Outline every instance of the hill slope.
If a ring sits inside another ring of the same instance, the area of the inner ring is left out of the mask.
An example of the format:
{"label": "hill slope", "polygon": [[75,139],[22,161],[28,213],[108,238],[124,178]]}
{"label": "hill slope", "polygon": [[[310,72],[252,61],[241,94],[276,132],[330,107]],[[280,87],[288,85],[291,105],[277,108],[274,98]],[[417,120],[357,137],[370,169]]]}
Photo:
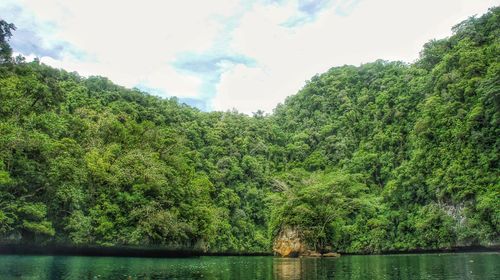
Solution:
{"label": "hill slope", "polygon": [[418,62],[411,65],[395,62],[378,61],[360,66],[337,67],[312,78],[302,90],[277,107],[273,115],[249,117],[235,112],[202,112],[171,99],[162,99],[115,85],[103,77],[85,78],[35,62],[26,63],[20,58],[13,59],[3,43],[0,77],[0,239],[8,243],[123,245],[158,246],[173,248],[199,248],[212,251],[256,252],[269,250],[273,239],[284,226],[298,228],[308,245],[319,250],[330,248],[346,252],[371,252],[498,243],[500,222],[499,138],[500,132],[500,8],[494,8],[480,18],[472,18],[456,26],[452,37],[427,43]]}

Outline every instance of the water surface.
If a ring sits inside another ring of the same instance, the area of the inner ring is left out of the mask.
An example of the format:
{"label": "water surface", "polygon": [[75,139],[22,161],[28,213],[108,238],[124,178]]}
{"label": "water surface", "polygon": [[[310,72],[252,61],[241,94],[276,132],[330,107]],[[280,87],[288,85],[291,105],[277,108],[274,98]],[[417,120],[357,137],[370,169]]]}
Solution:
{"label": "water surface", "polygon": [[500,253],[461,253],[455,254],[387,255],[383,256],[344,256],[339,258],[327,259],[304,258],[300,259],[286,259],[270,257],[205,257],[178,259],[132,258],[120,257],[36,256],[0,255],[0,279],[351,279],[495,279],[500,279]]}

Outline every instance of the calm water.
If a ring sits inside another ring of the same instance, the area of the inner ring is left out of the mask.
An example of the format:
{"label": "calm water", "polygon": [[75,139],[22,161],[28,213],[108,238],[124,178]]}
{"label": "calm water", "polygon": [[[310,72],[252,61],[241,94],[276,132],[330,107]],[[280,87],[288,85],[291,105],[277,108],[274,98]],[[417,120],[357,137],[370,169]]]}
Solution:
{"label": "calm water", "polygon": [[439,254],[370,256],[345,256],[334,259],[284,259],[269,257],[206,257],[183,259],[163,259],[106,257],[27,256],[0,255],[0,279],[500,279],[500,253],[468,253],[466,254]]}

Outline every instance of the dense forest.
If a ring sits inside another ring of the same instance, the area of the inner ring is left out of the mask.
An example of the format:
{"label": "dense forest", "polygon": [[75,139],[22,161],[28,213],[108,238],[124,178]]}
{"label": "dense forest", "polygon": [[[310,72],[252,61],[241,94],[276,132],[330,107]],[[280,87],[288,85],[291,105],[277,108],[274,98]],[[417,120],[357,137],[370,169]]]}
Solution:
{"label": "dense forest", "polygon": [[84,77],[14,56],[7,40],[15,34],[15,25],[0,21],[0,243],[192,248],[215,252],[270,252],[274,238],[284,226],[298,228],[308,246],[320,250],[327,248],[343,252],[378,252],[391,250],[434,249],[458,246],[499,244],[500,222],[500,10],[497,6],[481,17],[473,17],[455,26],[451,37],[427,42],[415,64],[379,61],[362,65],[335,67],[323,74],[314,76],[298,93],[289,97],[269,115],[258,112],[251,116],[234,112],[204,112],[180,103],[176,98],[162,99],[137,90],[121,87],[102,77]]}

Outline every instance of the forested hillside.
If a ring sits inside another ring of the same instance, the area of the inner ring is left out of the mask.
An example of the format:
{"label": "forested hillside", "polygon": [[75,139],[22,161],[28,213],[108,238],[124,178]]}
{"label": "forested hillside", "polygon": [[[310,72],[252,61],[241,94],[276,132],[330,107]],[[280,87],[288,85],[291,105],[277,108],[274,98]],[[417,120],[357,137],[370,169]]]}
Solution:
{"label": "forested hillside", "polygon": [[337,67],[314,77],[296,94],[291,96],[268,117],[258,112],[251,117],[237,112],[203,112],[178,102],[175,98],[161,99],[135,89],[123,88],[102,77],[86,77],[52,68],[37,61],[26,63],[22,57],[13,58],[7,39],[15,35],[14,26],[0,21],[0,243],[135,246],[200,249],[216,252],[270,252],[273,240],[283,227],[297,228],[310,248],[348,252],[376,252],[392,250],[433,249],[472,245],[494,245],[499,243],[500,223],[500,10],[497,6],[481,17],[468,19],[453,28],[454,35],[449,38],[431,41],[425,45],[418,61],[412,64],[382,61],[362,65]]}

